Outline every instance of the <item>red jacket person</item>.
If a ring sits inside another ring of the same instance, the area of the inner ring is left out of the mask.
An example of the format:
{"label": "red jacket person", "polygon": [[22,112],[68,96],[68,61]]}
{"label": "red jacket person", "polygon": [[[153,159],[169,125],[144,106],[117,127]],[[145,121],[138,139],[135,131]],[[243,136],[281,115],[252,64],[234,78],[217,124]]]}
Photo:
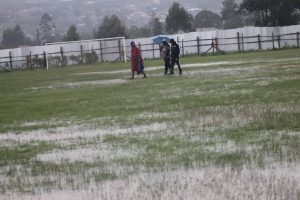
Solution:
{"label": "red jacket person", "polygon": [[145,78],[147,77],[144,71],[144,62],[142,58],[140,49],[135,45],[134,41],[133,41],[130,43],[131,47],[131,67],[132,75],[131,79],[134,79],[134,75],[136,71],[138,76],[140,73],[144,75],[144,79]]}

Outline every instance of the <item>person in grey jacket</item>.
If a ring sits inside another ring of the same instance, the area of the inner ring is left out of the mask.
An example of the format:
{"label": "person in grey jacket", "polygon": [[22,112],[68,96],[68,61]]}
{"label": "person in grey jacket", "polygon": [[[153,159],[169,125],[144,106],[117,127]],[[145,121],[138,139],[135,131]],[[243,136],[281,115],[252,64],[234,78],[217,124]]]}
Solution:
{"label": "person in grey jacket", "polygon": [[160,47],[160,51],[161,55],[164,60],[165,70],[164,75],[168,75],[167,74],[170,69],[170,46],[167,42],[166,40],[162,40],[162,43]]}

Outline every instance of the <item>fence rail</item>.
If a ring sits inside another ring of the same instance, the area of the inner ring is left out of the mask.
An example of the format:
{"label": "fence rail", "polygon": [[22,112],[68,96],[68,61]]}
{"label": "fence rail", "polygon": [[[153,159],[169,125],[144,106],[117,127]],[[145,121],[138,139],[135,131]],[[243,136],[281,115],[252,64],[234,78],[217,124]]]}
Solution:
{"label": "fence rail", "polygon": [[[177,42],[180,46],[181,50],[181,56],[192,55],[199,55],[214,54],[220,52],[230,52],[237,51],[237,52],[253,50],[272,49],[276,49],[286,47],[295,47],[299,48],[300,41],[299,32],[295,32],[297,33],[293,33],[278,35],[268,35],[264,36],[259,34],[255,36],[245,36],[242,34],[237,33],[237,37],[227,37],[221,38],[215,37],[202,39],[198,37],[194,39],[190,40],[186,40],[177,38]],[[159,45],[149,44],[143,44],[139,43],[139,46],[144,56],[145,57],[151,59],[158,58],[159,52]],[[284,36],[295,36],[293,37],[285,38]],[[229,46],[233,47],[229,50],[230,49],[225,47]],[[246,48],[246,47],[251,45],[251,47]],[[127,48],[131,48],[128,45]],[[153,54],[149,54],[150,51]],[[127,52],[130,53],[130,51]]]}
{"label": "fence rail", "polygon": [[[66,65],[85,64],[108,61],[126,61],[126,55],[130,55],[130,40],[120,39],[114,41],[110,41],[110,45],[104,44],[103,40],[92,43],[88,45],[84,44],[66,43],[61,43],[54,45],[52,49],[45,46],[39,48],[38,53],[29,49],[25,49],[25,52],[14,52],[11,50],[0,51],[0,70],[9,71],[17,69],[24,69],[45,68],[49,66],[57,66],[62,67]],[[266,30],[267,34],[261,33],[261,29],[256,29],[257,34],[247,35],[247,31],[235,32],[232,29],[229,33],[224,31],[204,33],[183,34],[170,36],[176,39],[181,49],[181,56],[192,55],[203,55],[230,52],[240,52],[252,50],[275,49],[290,47],[300,47],[300,34],[299,32],[300,26],[295,26],[296,32],[291,32],[279,34],[275,34],[272,32]],[[138,43],[144,58],[151,59],[160,58],[160,54],[159,45],[152,43],[152,38],[142,38],[134,40]],[[201,34],[205,34],[204,38]],[[22,51],[22,49],[16,49]],[[273,27],[277,28],[281,27]]]}

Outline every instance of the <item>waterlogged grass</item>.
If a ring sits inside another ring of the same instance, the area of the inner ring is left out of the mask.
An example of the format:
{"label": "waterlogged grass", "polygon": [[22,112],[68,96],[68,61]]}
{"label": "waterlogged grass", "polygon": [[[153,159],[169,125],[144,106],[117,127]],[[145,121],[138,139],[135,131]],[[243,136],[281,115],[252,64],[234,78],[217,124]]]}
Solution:
{"label": "waterlogged grass", "polygon": [[[267,51],[203,57],[182,57],[183,75],[179,77],[177,67],[175,77],[163,76],[162,60],[145,61],[148,78],[138,77],[134,80],[130,80],[129,63],[101,63],[94,65],[59,68],[36,71],[21,71],[10,73],[0,73],[0,171],[0,199],[57,199],[62,195],[67,199],[190,199],[201,196],[205,199],[298,199],[300,192],[299,160],[300,156],[300,56],[300,49],[280,51]],[[225,187],[229,184],[232,191]]]}
{"label": "waterlogged grass", "polygon": [[[0,150],[0,165],[3,166],[8,166],[12,164],[15,165],[23,165],[29,164],[31,159],[35,157],[39,154],[53,149],[56,148],[56,145],[51,143],[41,142],[42,143],[32,144],[34,143],[29,144],[25,144],[19,145],[16,147],[1,147]],[[8,174],[12,175],[14,170],[9,170]]]}

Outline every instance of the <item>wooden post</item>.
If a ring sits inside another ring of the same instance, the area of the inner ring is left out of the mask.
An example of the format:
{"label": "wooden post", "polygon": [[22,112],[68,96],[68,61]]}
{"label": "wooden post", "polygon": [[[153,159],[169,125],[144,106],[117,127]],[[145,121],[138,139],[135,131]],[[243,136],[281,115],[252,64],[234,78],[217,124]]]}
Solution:
{"label": "wooden post", "polygon": [[199,56],[200,54],[200,39],[201,38],[197,37],[197,52]]}
{"label": "wooden post", "polygon": [[84,61],[83,58],[84,60],[83,55],[83,45],[80,45],[80,61],[82,65]]}
{"label": "wooden post", "polygon": [[64,54],[63,49],[64,48],[60,47],[61,61],[61,67],[63,67],[64,63]]}
{"label": "wooden post", "polygon": [[155,47],[154,43],[152,43],[152,47],[153,55],[153,60],[155,57]]}
{"label": "wooden post", "polygon": [[299,32],[297,32],[297,48],[299,48],[300,46],[299,36]]}
{"label": "wooden post", "polygon": [[281,46],[281,38],[279,34],[278,36],[278,47],[280,50]]}
{"label": "wooden post", "polygon": [[30,68],[32,71],[32,54],[30,50],[29,57],[29,62]]}
{"label": "wooden post", "polygon": [[218,44],[218,38],[216,36],[214,40],[215,41],[214,45],[215,43],[216,53],[219,49]]}
{"label": "wooden post", "polygon": [[260,34],[257,35],[258,43],[259,50],[261,50],[262,46],[261,48],[261,43]]}
{"label": "wooden post", "polygon": [[215,52],[215,49],[214,38],[212,38],[211,46],[213,50],[213,56]]}
{"label": "wooden post", "polygon": [[119,59],[121,63],[122,60],[122,53],[121,42],[119,39],[118,41],[119,55]]}
{"label": "wooden post", "polygon": [[184,58],[184,39],[182,39],[182,55]]}
{"label": "wooden post", "polygon": [[102,43],[100,39],[100,54],[101,62],[103,62],[103,54]]}
{"label": "wooden post", "polygon": [[26,55],[26,67],[29,68],[29,55]]}
{"label": "wooden post", "polygon": [[45,50],[43,54],[44,60],[43,58],[44,63],[43,61],[43,67],[46,68],[47,66],[47,58]]}
{"label": "wooden post", "polygon": [[275,48],[275,42],[274,33],[272,31],[272,41],[273,51]]}
{"label": "wooden post", "polygon": [[9,52],[9,58],[10,68],[11,72],[13,68],[12,63],[12,54],[10,50]]}
{"label": "wooden post", "polygon": [[240,34],[241,33],[237,32],[237,39],[238,49],[239,53],[241,49],[240,48]]}
{"label": "wooden post", "polygon": [[245,51],[244,44],[244,37],[242,33],[242,51],[244,52]]}

